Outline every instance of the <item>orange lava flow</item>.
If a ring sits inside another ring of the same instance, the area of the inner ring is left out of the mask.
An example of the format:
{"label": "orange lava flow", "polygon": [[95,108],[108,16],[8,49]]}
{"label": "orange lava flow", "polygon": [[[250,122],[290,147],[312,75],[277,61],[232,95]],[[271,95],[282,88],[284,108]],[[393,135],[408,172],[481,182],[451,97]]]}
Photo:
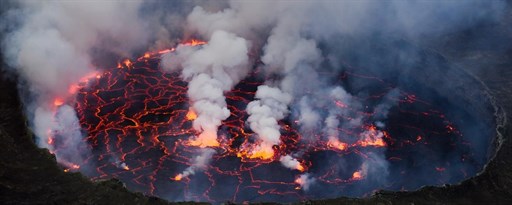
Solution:
{"label": "orange lava flow", "polygon": [[202,41],[197,39],[192,39],[188,41],[186,41],[183,43],[181,44],[185,45],[190,46],[195,46],[207,44],[207,42],[206,41]]}
{"label": "orange lava flow", "polygon": [[55,99],[53,104],[55,105],[53,106],[60,106],[64,104],[64,101],[62,99],[58,98]]}
{"label": "orange lava flow", "polygon": [[348,148],[348,144],[346,143],[344,143],[335,138],[330,138],[327,144],[330,147],[335,148],[339,150],[346,150]]}
{"label": "orange lava flow", "polygon": [[191,146],[202,147],[200,148],[211,147],[216,147],[220,146],[219,142],[217,140],[217,134],[210,131],[203,131],[203,132],[193,139],[189,140],[187,145]]}
{"label": "orange lava flow", "polygon": [[197,114],[191,109],[190,108],[186,115],[186,119],[190,121],[192,121],[196,119],[197,118]]}
{"label": "orange lava flow", "polygon": [[305,167],[303,165],[299,164],[300,165],[297,165],[296,169],[302,172],[306,171],[305,170]]}
{"label": "orange lava flow", "polygon": [[352,174],[352,178],[350,179],[355,180],[359,180],[363,179],[362,171],[357,171]]}
{"label": "orange lava flow", "polygon": [[259,145],[255,146],[251,149],[245,150],[241,150],[237,152],[237,156],[241,158],[254,159],[258,159],[266,161],[269,160],[273,159],[275,153],[271,146],[267,146],[266,146]]}
{"label": "orange lava flow", "polygon": [[176,175],[173,179],[173,180],[178,181],[182,180],[183,176],[182,174],[180,174]]}

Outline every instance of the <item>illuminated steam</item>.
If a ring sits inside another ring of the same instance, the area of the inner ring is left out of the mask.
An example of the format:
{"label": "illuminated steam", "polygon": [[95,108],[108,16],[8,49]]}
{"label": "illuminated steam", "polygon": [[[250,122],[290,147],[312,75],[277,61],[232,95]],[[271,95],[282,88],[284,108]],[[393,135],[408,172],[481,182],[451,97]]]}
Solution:
{"label": "illuminated steam", "polygon": [[64,100],[73,100],[75,93],[72,86],[98,69],[93,64],[94,57],[90,52],[97,48],[121,55],[129,55],[134,50],[146,44],[147,36],[142,23],[136,14],[141,2],[137,1],[123,2],[78,2],[44,1],[21,1],[12,5],[21,8],[6,14],[10,22],[16,22],[20,25],[8,33],[1,43],[5,60],[10,66],[28,85],[25,89],[30,90],[33,95],[30,99],[24,99],[30,121],[37,137],[37,144],[50,150],[55,151],[54,145],[49,144],[52,132],[60,132],[66,148],[57,152],[57,160],[62,163],[68,163],[81,164],[83,159],[80,155],[88,153],[82,137],[76,115],[72,107],[66,105],[58,108],[55,107],[54,99],[58,97]]}
{"label": "illuminated steam", "polygon": [[[174,70],[180,65],[182,69],[182,75],[185,80],[189,81],[188,91],[188,95],[191,101],[192,109],[197,115],[193,122],[193,127],[200,133],[196,138],[192,140],[191,144],[195,146],[204,147],[218,146],[217,131],[223,120],[229,118],[230,112],[227,107],[224,92],[228,91],[244,77],[248,71],[248,44],[246,40],[224,31],[215,31],[208,43],[200,48],[188,48],[178,47],[176,53],[167,55],[163,60],[164,69]],[[172,64],[176,61],[181,63],[181,65]]]}
{"label": "illuminated steam", "polygon": [[310,187],[315,181],[315,180],[310,174],[306,173],[301,175],[294,181],[299,185],[299,188],[305,191],[308,191]]}
{"label": "illuminated steam", "polygon": [[[391,171],[386,155],[387,121],[391,110],[396,108],[404,94],[402,90],[387,84],[381,96],[374,96],[366,91],[370,77],[362,76],[360,81],[343,84],[339,74],[348,70],[340,53],[347,53],[352,62],[366,62],[374,75],[391,75],[382,65],[385,57],[365,54],[379,47],[357,52],[359,48],[340,43],[360,39],[381,38],[386,40],[391,37],[416,42],[427,36],[434,37],[467,28],[483,19],[493,19],[502,13],[505,2],[463,1],[429,2],[419,1],[226,1],[219,2],[201,1],[142,1],[8,1],[12,8],[2,16],[0,27],[5,33],[2,43],[2,52],[11,72],[20,77],[20,91],[28,94],[22,98],[29,123],[36,137],[37,144],[55,154],[58,162],[69,169],[85,171],[80,165],[93,154],[85,138],[89,135],[80,124],[75,107],[78,89],[90,86],[91,79],[102,79],[103,70],[123,59],[146,55],[161,58],[159,68],[167,74],[180,73],[179,78],[187,83],[186,92],[188,99],[185,118],[192,123],[193,132],[184,132],[183,146],[193,147],[194,152],[178,153],[191,157],[192,161],[168,155],[160,161],[168,159],[185,161],[191,166],[168,175],[176,182],[200,172],[207,172],[214,157],[232,155],[232,162],[252,164],[232,168],[245,170],[261,166],[250,163],[278,163],[280,169],[295,173],[289,184],[297,185],[300,192],[314,193],[316,184],[323,182],[330,184],[363,181],[356,188],[368,189],[387,185]],[[232,143],[231,136],[219,135],[230,132],[220,129],[235,110],[228,105],[226,94],[249,76],[260,79],[242,111],[247,115],[242,127],[246,129],[247,139]],[[320,172],[333,163],[329,157],[308,161],[308,151],[327,150],[338,156],[354,147],[359,148],[356,168],[342,160],[336,161],[328,176],[320,176]],[[283,139],[283,131],[297,130],[293,149],[277,152],[280,148],[288,146]],[[113,154],[110,160],[117,169],[132,170],[124,158]],[[388,59],[395,67],[396,61],[415,62],[419,54],[403,53],[396,59]],[[132,84],[136,80],[127,78],[113,80]],[[144,123],[133,123],[132,127],[146,128]],[[120,140],[131,133],[123,132],[117,136]],[[405,76],[410,70],[395,68]],[[215,169],[225,175],[235,171]],[[160,139],[156,136],[153,143],[165,143]],[[161,146],[158,152],[164,152],[169,147]],[[366,102],[377,99],[374,105]],[[118,69],[132,69],[121,65]],[[140,109],[149,109],[145,103]],[[172,103],[157,104],[163,107]],[[332,175],[338,179],[326,179]],[[378,149],[368,151],[370,146]],[[398,75],[397,82],[404,78]]]}
{"label": "illuminated steam", "polygon": [[251,129],[257,134],[256,138],[261,142],[255,147],[249,151],[250,155],[255,158],[270,159],[274,153],[271,146],[280,144],[280,126],[278,125],[278,121],[284,118],[288,112],[287,106],[291,101],[291,97],[290,95],[279,90],[280,89],[266,86],[259,86],[255,96],[256,100],[249,103],[246,110],[250,116],[247,120]]}
{"label": "illuminated steam", "polygon": [[298,160],[289,155],[284,155],[286,156],[282,156],[279,161],[286,167],[290,169],[295,169],[300,171],[304,171],[304,168]]}
{"label": "illuminated steam", "polygon": [[208,164],[212,157],[215,153],[215,150],[208,148],[206,148],[201,150],[201,154],[197,156],[189,163],[193,164],[190,166],[181,173],[174,177],[174,180],[180,180],[191,175],[194,175],[196,171],[202,170],[206,169]]}

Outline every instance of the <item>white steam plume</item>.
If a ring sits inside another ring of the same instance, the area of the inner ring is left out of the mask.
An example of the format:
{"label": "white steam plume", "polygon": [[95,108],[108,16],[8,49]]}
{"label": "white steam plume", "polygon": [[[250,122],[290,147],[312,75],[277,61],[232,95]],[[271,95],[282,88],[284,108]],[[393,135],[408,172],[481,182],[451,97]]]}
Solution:
{"label": "white steam plume", "polygon": [[306,173],[302,174],[294,181],[301,187],[299,188],[303,189],[304,191],[308,191],[310,187],[310,186],[317,180],[310,175],[312,174]]}
{"label": "white steam plume", "polygon": [[329,146],[331,146],[342,150],[347,148],[347,143],[340,141],[340,134],[339,130],[340,122],[339,115],[350,115],[351,117],[349,121],[344,123],[345,126],[349,126],[350,128],[357,127],[361,125],[361,117],[357,114],[355,115],[346,108],[348,108],[357,110],[361,107],[360,103],[354,100],[353,96],[346,92],[342,87],[337,86],[329,90],[328,94],[330,102],[328,114],[324,121],[324,130],[327,135],[328,139]]}
{"label": "white steam plume", "polygon": [[400,92],[399,89],[395,88],[390,91],[384,96],[384,100],[374,108],[374,116],[372,116],[374,120],[376,120],[375,125],[380,128],[385,128],[385,123],[381,121],[385,119],[386,119],[388,115],[390,109],[398,104],[398,100],[396,99],[400,96]]}
{"label": "white steam plume", "polygon": [[[174,57],[164,58],[163,67],[170,69],[183,68],[182,75],[189,83],[189,94],[193,110],[199,114],[194,123],[194,129],[201,133],[195,140],[197,145],[202,146],[217,142],[217,127],[230,115],[223,93],[229,90],[247,74],[249,42],[265,43],[261,59],[265,64],[263,68],[266,74],[278,76],[276,80],[258,88],[255,101],[250,103],[247,109],[250,115],[249,124],[266,150],[279,143],[279,126],[277,122],[287,115],[290,107],[298,107],[300,125],[307,130],[315,129],[319,124],[317,120],[325,118],[324,130],[331,136],[339,136],[338,127],[359,127],[365,119],[356,116],[347,122],[338,119],[337,115],[344,114],[352,116],[354,111],[347,113],[342,109],[330,109],[328,114],[320,113],[316,105],[322,97],[329,98],[320,83],[322,79],[318,76],[319,63],[322,59],[322,54],[318,48],[318,42],[327,40],[336,35],[352,35],[380,33],[401,33],[413,41],[419,37],[433,33],[440,34],[466,27],[485,17],[497,15],[506,2],[462,1],[428,2],[424,1],[388,1],[384,2],[364,1],[303,1],[299,2],[281,1],[229,1],[229,7],[217,12],[206,7],[197,7],[188,15],[186,28],[210,38],[210,42],[201,48],[179,48]],[[143,1],[20,1],[20,9],[11,11],[6,21],[16,22],[17,26],[8,32],[2,42],[3,55],[8,64],[28,85],[35,98],[26,100],[28,116],[35,131],[40,146],[52,148],[48,142],[50,129],[71,135],[69,144],[81,144],[75,114],[64,107],[59,112],[52,102],[56,98],[73,99],[73,92],[69,93],[69,87],[86,75],[96,70],[94,51],[100,50],[127,57],[136,49],[147,48],[151,33],[162,33],[147,29],[149,23],[137,16]],[[377,121],[385,118],[392,102],[375,107]],[[358,102],[350,101],[345,104],[355,110],[360,110]],[[63,125],[68,128],[75,126],[70,133],[59,128]],[[261,33],[271,29],[270,37]],[[168,37],[166,29],[162,38]],[[381,121],[375,123],[384,126]]]}
{"label": "white steam plume", "polygon": [[57,160],[62,163],[67,162],[80,163],[81,161],[77,147],[82,147],[82,137],[79,133],[80,127],[75,113],[70,106],[55,107],[53,99],[73,100],[75,91],[69,89],[72,85],[78,83],[82,77],[95,72],[92,51],[96,49],[124,56],[128,55],[132,51],[147,44],[148,36],[143,23],[139,20],[137,13],[142,1],[119,2],[115,1],[102,2],[90,1],[21,1],[17,3],[19,9],[10,11],[4,20],[18,23],[18,26],[8,32],[2,42],[2,49],[6,62],[27,84],[33,99],[23,99],[26,104],[29,121],[35,132],[38,145],[54,151],[54,145],[47,144],[52,130],[61,132],[66,146],[59,150]]}
{"label": "white steam plume", "polygon": [[[35,112],[34,125],[34,131],[37,136],[41,136],[39,143],[40,146],[48,149],[54,153],[59,162],[66,166],[75,168],[76,170],[84,161],[86,156],[90,154],[87,144],[83,143],[83,135],[80,128],[79,121],[76,115],[74,108],[65,104],[58,107],[57,110],[46,110],[42,107],[38,107]],[[58,149],[56,149],[55,143],[59,144]]]}
{"label": "white steam plume", "polygon": [[207,166],[215,153],[215,150],[210,148],[203,148],[205,149],[201,149],[201,154],[198,156],[194,157],[194,158],[191,163],[193,164],[187,168],[181,173],[174,177],[175,180],[180,180],[183,178],[187,177],[196,173],[196,171],[203,170],[207,168]]}
{"label": "white steam plume", "polygon": [[289,155],[285,155],[280,158],[280,161],[286,168],[293,169],[301,171],[304,171],[304,168],[298,160],[293,157]]}
{"label": "white steam plume", "polygon": [[187,93],[192,104],[193,111],[197,114],[197,118],[193,121],[193,128],[201,133],[196,138],[191,141],[191,145],[203,147],[216,146],[220,145],[217,139],[217,130],[223,120],[227,119],[230,114],[225,99],[224,92],[228,91],[244,77],[245,77],[248,71],[248,50],[249,44],[246,40],[235,35],[224,31],[216,31],[212,35],[207,44],[198,49],[182,47],[178,47],[175,53],[164,56],[163,63],[163,68],[172,71],[177,69],[181,65],[183,78],[189,81],[188,91]]}
{"label": "white steam plume", "polygon": [[257,138],[261,143],[251,151],[250,151],[252,155],[257,154],[264,154],[263,158],[268,158],[273,156],[274,152],[271,146],[280,144],[280,128],[278,121],[284,118],[288,112],[287,105],[291,102],[292,98],[290,94],[284,93],[279,89],[263,85],[259,86],[255,96],[256,100],[249,103],[246,109],[249,115],[250,115],[247,120],[251,129],[257,134]]}

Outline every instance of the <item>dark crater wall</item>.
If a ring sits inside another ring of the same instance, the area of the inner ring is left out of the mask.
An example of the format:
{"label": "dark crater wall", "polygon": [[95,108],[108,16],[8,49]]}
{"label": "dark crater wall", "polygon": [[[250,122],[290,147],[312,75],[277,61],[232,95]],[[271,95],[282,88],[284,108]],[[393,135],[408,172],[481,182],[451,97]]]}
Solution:
{"label": "dark crater wall", "polygon": [[[512,149],[510,122],[512,115],[512,70],[512,55],[509,49],[494,52],[474,47],[469,50],[461,50],[453,52],[443,44],[413,45],[399,41],[386,42],[382,40],[378,43],[353,40],[340,41],[340,52],[353,68],[375,65],[403,65],[399,67],[389,66],[388,71],[395,69],[396,72],[385,72],[373,71],[382,77],[390,79],[397,78],[402,88],[422,93],[415,85],[432,87],[427,92],[446,97],[449,102],[447,108],[455,108],[468,112],[461,113],[455,112],[448,115],[467,115],[469,119],[479,120],[480,127],[462,126],[466,133],[476,132],[474,142],[481,143],[478,148],[483,153],[482,161],[491,160],[478,175],[459,183],[437,187],[424,187],[417,191],[401,192],[379,191],[375,195],[361,199],[342,198],[307,202],[309,204],[413,204],[510,204],[512,200]],[[33,143],[31,132],[26,125],[16,87],[16,78],[6,78],[5,67],[3,63],[0,72],[0,151],[0,201],[5,204],[160,204],[167,202],[126,191],[119,182],[114,180],[98,183],[92,183],[79,174],[73,173],[64,173],[57,165],[54,158],[45,150],[37,148]],[[350,52],[369,52],[366,59],[357,59],[348,52],[343,53],[341,48],[355,45],[366,48]],[[504,33],[501,39],[506,41],[511,35],[504,30],[507,20],[501,25],[491,25],[490,32]],[[400,52],[389,52],[390,44],[397,44],[406,47]],[[471,37],[455,35],[449,38],[464,42],[471,41]],[[462,125],[471,124],[463,118],[456,122]],[[427,47],[427,50],[415,49],[415,47]]]}
{"label": "dark crater wall", "polygon": [[[1,140],[2,146],[8,149],[2,149],[0,184],[2,189],[2,200],[8,204],[35,203],[42,201],[53,203],[97,203],[115,200],[121,203],[163,203],[155,199],[145,197],[139,194],[132,194],[127,191],[118,182],[110,181],[99,183],[92,183],[80,175],[72,173],[63,173],[56,164],[54,158],[44,150],[36,148],[31,139],[30,130],[27,130],[16,90],[16,82],[11,79],[7,79],[3,74],[2,89],[2,119]],[[389,66],[389,72],[381,73],[377,71],[366,70],[390,81],[395,79],[401,89],[407,89],[421,95],[431,95],[445,97],[447,110],[453,109],[457,110],[468,111],[463,113],[456,112],[448,115],[467,115],[469,119],[480,119],[477,135],[481,137],[476,140],[482,140],[482,160],[487,161],[494,153],[496,143],[492,141],[496,135],[494,128],[496,124],[504,123],[503,113],[500,109],[498,118],[494,117],[495,110],[493,102],[487,94],[485,86],[460,68],[449,64],[444,58],[437,53],[418,49],[414,49],[420,54],[417,59],[394,70]],[[346,202],[363,203],[367,202],[372,203],[377,201],[389,203],[396,202],[412,202],[449,201],[463,203],[476,199],[481,201],[493,200],[501,202],[510,198],[510,192],[504,189],[509,181],[502,179],[507,173],[511,173],[503,157],[503,153],[510,152],[505,144],[483,173],[464,182],[459,185],[440,187],[426,187],[416,192],[379,192],[370,198],[362,199],[353,199],[343,198],[334,200],[314,201],[320,203],[333,203]],[[340,53],[345,59],[349,59],[352,69],[372,65],[397,65],[387,62],[381,62],[361,61],[350,59],[350,54]],[[385,50],[368,56],[387,54],[389,57],[375,59],[395,61],[398,53]],[[466,128],[462,125],[473,123],[462,120],[460,123],[462,132],[471,131],[472,127]],[[412,66],[419,62],[424,62],[421,70]],[[507,129],[501,127],[499,131],[507,136]],[[367,45],[387,47],[381,43]],[[465,194],[471,193],[478,198]],[[498,100],[507,100],[505,96]],[[491,94],[494,89],[490,88]]]}

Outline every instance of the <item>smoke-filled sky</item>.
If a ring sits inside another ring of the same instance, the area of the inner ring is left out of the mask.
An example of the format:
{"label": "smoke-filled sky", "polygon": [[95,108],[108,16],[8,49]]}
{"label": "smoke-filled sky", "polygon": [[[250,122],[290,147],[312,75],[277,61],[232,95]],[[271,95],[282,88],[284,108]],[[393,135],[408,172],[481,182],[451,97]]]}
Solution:
{"label": "smoke-filled sky", "polygon": [[[12,73],[20,77],[22,83],[20,89],[30,92],[24,101],[28,118],[37,138],[38,146],[53,150],[48,137],[53,133],[67,136],[69,153],[56,157],[63,164],[80,164],[88,152],[82,142],[86,133],[81,132],[76,114],[71,104],[55,108],[55,98],[72,103],[76,92],[71,87],[84,78],[116,64],[120,58],[134,58],[145,52],[173,47],[186,40],[195,38],[208,42],[200,47],[178,46],[175,52],[164,55],[161,66],[166,72],[180,72],[183,79],[188,82],[188,94],[192,112],[198,114],[192,125],[199,134],[190,138],[191,144],[205,149],[191,163],[190,167],[182,172],[182,176],[189,176],[204,168],[216,151],[209,148],[219,145],[217,133],[219,127],[230,115],[224,94],[232,89],[256,66],[266,80],[256,91],[254,100],[245,108],[249,116],[246,123],[254,133],[255,146],[243,147],[249,155],[265,158],[274,155],[272,147],[281,143],[279,121],[289,117],[297,120],[305,141],[312,140],[312,133],[325,132],[330,143],[350,140],[340,134],[338,128],[357,127],[368,121],[384,129],[388,111],[398,103],[394,99],[400,93],[398,89],[389,91],[383,101],[374,107],[377,115],[370,118],[356,114],[363,109],[363,104],[342,86],[333,84],[331,78],[319,75],[323,71],[341,69],[332,48],[331,38],[361,38],[378,36],[415,42],[436,38],[466,29],[483,22],[496,21],[502,16],[507,3],[503,1],[286,1],[161,1],[155,0],[105,1],[3,1],[3,14],[0,26],[3,32],[1,44],[2,54]],[[383,175],[374,181],[380,184],[387,172],[387,165],[382,155],[374,152],[363,164],[362,175],[370,175],[370,171]],[[279,161],[287,168],[300,169],[297,159],[302,153],[280,157]],[[315,181],[313,175],[305,173],[300,178],[301,187],[307,191]],[[354,108],[350,111],[342,110],[332,100]],[[355,116],[349,120],[337,119],[340,114]],[[381,135],[378,130],[373,133],[365,133],[358,137],[363,140],[368,134]],[[356,53],[358,60],[365,61],[365,57]],[[387,73],[376,65],[377,73]],[[412,56],[402,56],[406,60]],[[77,149],[83,153],[76,154]]]}

